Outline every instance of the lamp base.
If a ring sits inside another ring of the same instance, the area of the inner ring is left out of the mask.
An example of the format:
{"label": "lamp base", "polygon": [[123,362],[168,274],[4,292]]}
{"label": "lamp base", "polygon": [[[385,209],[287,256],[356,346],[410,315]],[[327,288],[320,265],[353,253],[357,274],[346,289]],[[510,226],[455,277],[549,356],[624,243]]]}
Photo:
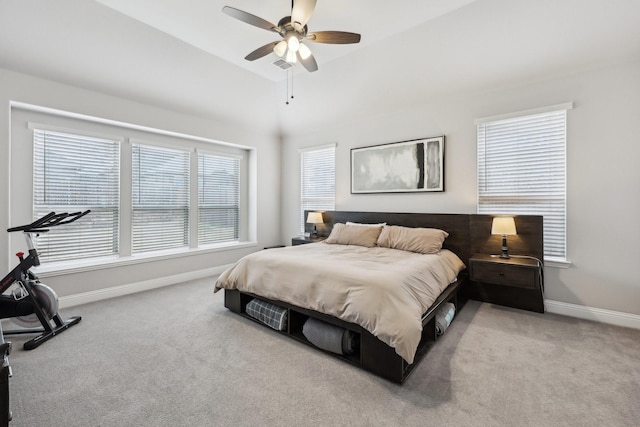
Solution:
{"label": "lamp base", "polygon": [[501,250],[500,258],[505,259],[510,259],[510,257],[508,251],[507,243],[507,239],[506,235],[503,235],[502,238],[502,246]]}

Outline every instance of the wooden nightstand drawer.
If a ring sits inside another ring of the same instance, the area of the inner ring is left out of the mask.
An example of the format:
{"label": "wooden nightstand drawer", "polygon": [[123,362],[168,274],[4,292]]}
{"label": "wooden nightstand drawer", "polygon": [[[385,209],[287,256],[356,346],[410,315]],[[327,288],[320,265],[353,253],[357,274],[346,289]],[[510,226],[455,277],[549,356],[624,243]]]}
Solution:
{"label": "wooden nightstand drawer", "polygon": [[471,262],[471,280],[481,282],[503,285],[535,289],[537,288],[537,282],[538,268],[524,268],[520,266],[512,266],[495,263]]}

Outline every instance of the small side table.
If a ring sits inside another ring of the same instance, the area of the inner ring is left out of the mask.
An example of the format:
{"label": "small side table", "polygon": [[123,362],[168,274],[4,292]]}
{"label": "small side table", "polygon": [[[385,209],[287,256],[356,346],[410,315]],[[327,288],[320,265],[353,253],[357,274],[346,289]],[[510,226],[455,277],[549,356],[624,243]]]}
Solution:
{"label": "small side table", "polygon": [[521,309],[544,313],[542,265],[537,259],[513,257],[505,259],[485,254],[474,254],[470,259],[471,298],[479,300]]}

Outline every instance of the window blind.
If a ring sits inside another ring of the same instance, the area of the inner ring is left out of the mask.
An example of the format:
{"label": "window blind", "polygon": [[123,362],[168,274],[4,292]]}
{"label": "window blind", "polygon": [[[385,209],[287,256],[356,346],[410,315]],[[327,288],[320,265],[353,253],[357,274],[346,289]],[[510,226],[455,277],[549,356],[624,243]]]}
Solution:
{"label": "window blind", "polygon": [[566,259],[566,109],[554,111],[480,123],[477,127],[478,155],[478,214],[521,214],[544,215],[544,256]]}
{"label": "window blind", "polygon": [[240,159],[227,156],[198,153],[198,245],[233,241],[237,241],[239,237],[240,211]]}
{"label": "window blind", "polygon": [[132,144],[132,253],[137,253],[188,246],[189,242],[189,192],[190,156],[189,152],[185,151],[140,144]]}
{"label": "window blind", "polygon": [[77,134],[34,129],[33,206],[34,220],[54,211],[71,213],[91,209],[91,213],[80,220],[64,226],[51,228],[49,232],[40,234],[38,245],[41,262],[58,261],[112,255],[118,253],[119,205],[119,170],[120,148],[119,141]]}
{"label": "window blind", "polygon": [[304,218],[304,210],[317,210],[319,211],[335,209],[335,145],[312,148],[301,151],[300,169],[301,197],[300,228],[302,233],[304,231],[306,218]]}

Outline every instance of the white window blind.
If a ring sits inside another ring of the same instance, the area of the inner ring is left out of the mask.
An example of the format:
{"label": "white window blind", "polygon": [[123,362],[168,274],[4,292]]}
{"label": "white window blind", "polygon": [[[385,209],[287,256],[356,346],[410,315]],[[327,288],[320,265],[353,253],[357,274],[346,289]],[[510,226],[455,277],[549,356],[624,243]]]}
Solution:
{"label": "white window blind", "polygon": [[119,141],[84,135],[34,129],[33,206],[34,220],[54,211],[71,213],[91,209],[90,214],[71,224],[51,228],[48,233],[42,233],[37,241],[41,261],[59,261],[111,255],[118,253],[119,205]]}
{"label": "white window blind", "polygon": [[140,144],[132,144],[132,204],[133,208],[132,225],[132,253],[136,253],[188,246],[189,242],[189,192],[190,156],[189,152],[185,151]]}
{"label": "white window blind", "polygon": [[239,240],[240,208],[240,159],[228,156],[198,153],[198,245],[234,241]]}
{"label": "white window blind", "polygon": [[306,218],[304,218],[304,210],[317,210],[319,211],[335,209],[335,145],[311,148],[301,151],[300,169],[301,193],[301,204],[300,221],[301,231],[304,231]]}
{"label": "white window blind", "polygon": [[544,249],[545,257],[566,259],[566,109],[492,121],[477,122],[478,158],[478,214],[527,214],[544,216]]}

